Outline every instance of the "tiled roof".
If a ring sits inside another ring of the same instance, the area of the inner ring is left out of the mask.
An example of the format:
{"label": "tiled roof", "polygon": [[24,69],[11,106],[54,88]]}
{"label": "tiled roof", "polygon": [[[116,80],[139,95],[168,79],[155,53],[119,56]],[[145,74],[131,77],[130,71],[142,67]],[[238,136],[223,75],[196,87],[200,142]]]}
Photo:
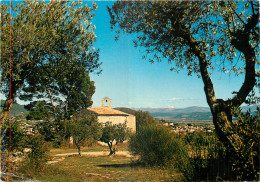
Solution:
{"label": "tiled roof", "polygon": [[87,108],[87,110],[91,111],[99,115],[114,115],[125,116],[129,116],[131,115],[117,110],[106,107],[93,107],[91,108]]}

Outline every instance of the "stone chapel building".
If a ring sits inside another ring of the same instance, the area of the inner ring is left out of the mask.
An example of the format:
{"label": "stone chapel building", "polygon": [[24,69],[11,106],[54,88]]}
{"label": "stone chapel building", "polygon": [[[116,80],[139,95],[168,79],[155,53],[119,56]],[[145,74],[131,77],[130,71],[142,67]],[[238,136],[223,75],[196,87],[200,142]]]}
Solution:
{"label": "stone chapel building", "polygon": [[133,115],[116,110],[111,108],[112,104],[112,100],[110,98],[106,97],[105,96],[102,100],[102,104],[101,107],[97,107],[87,108],[83,110],[78,113],[79,115],[83,115],[89,113],[96,114],[97,116],[98,122],[103,123],[110,122],[113,124],[117,124],[127,122],[127,126],[132,132],[136,132],[136,117]]}

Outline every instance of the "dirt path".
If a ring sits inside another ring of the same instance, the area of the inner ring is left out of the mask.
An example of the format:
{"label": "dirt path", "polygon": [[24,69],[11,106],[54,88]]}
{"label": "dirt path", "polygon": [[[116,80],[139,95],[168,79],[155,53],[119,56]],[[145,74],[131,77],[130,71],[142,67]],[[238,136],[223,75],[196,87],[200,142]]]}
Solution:
{"label": "dirt path", "polygon": [[[59,162],[65,159],[66,156],[77,155],[79,154],[76,152],[72,152],[74,153],[65,153],[52,155],[53,158],[54,156],[53,160],[47,162],[47,164],[51,164]],[[84,156],[96,156],[94,157],[101,156],[107,156],[109,155],[109,151],[104,152],[100,151],[97,151],[93,152],[81,152],[81,155]],[[118,156],[131,157],[133,157],[130,153],[129,151],[119,151],[114,155]]]}
{"label": "dirt path", "polygon": [[[109,155],[109,151],[104,152],[100,151],[96,151],[94,152],[81,152],[82,157],[83,156],[85,155],[92,156],[105,156]],[[115,155],[119,156],[132,157],[132,155],[127,151],[117,151]],[[73,155],[77,155],[79,153],[76,152],[72,153],[65,153],[52,155],[55,157],[61,157]]]}

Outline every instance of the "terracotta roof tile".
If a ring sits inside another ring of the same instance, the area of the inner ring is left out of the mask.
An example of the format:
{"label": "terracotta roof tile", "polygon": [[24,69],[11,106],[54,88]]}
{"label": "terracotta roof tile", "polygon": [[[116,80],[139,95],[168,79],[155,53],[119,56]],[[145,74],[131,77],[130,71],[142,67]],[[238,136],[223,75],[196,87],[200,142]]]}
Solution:
{"label": "terracotta roof tile", "polygon": [[87,110],[94,112],[99,115],[116,115],[125,116],[129,116],[131,115],[117,110],[106,107],[93,107],[91,108],[87,108]]}

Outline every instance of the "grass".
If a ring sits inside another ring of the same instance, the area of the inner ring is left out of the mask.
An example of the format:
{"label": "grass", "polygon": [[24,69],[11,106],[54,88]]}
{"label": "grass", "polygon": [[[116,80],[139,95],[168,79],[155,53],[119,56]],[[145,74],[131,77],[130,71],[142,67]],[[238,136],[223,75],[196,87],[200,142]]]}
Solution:
{"label": "grass", "polygon": [[[46,166],[45,170],[37,174],[33,174],[33,176],[29,177],[40,181],[57,182],[61,182],[68,181],[72,182],[81,181],[157,181],[179,181],[183,179],[181,173],[177,173],[174,169],[166,169],[158,167],[152,167],[144,166],[134,161],[134,158],[129,158],[129,157],[114,155],[116,156],[85,156],[71,155],[62,158],[64,159],[56,163],[50,164]],[[71,148],[65,147],[64,148],[52,149],[50,150],[50,154],[52,155],[64,153],[76,153],[77,149],[75,147]],[[95,144],[90,147],[83,147],[82,150],[84,152],[99,151],[109,151],[108,147],[97,144]],[[118,151],[124,151],[128,150],[128,145],[124,143],[118,146]]]}
{"label": "grass", "polygon": [[57,182],[70,181],[177,181],[181,180],[181,174],[169,169],[164,169],[157,167],[145,167],[139,164],[132,161],[131,158],[116,156],[110,157],[106,156],[98,157],[84,156],[80,157],[75,155],[67,157],[61,162],[50,165],[48,165],[45,171],[34,177],[38,180],[43,181],[53,181]]}

